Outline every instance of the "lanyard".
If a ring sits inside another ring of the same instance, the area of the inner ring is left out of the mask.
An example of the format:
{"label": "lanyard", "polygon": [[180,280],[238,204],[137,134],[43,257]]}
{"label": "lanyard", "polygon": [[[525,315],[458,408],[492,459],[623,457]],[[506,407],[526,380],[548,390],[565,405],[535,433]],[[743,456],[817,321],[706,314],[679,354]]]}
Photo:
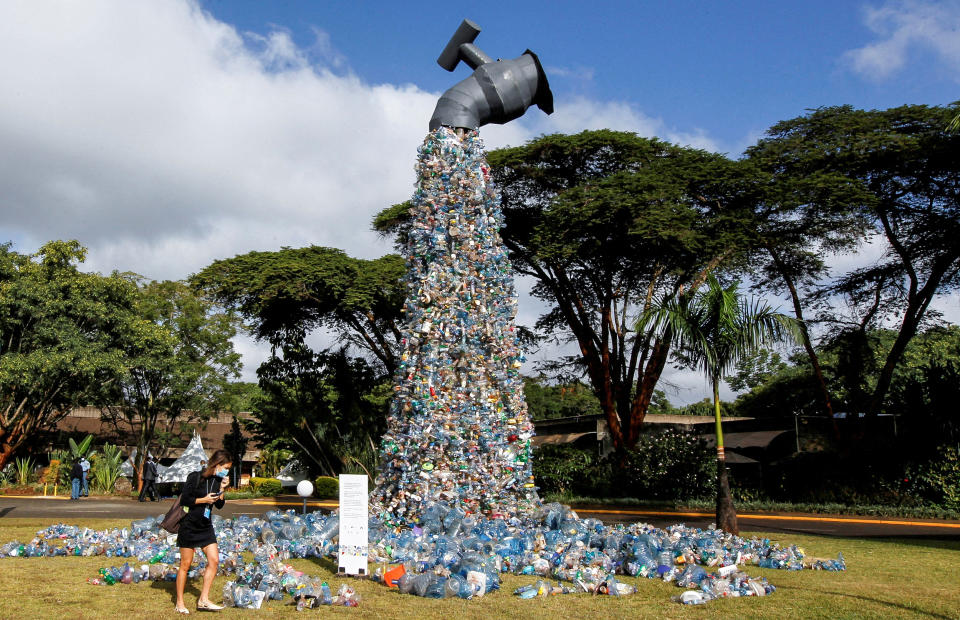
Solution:
{"label": "lanyard", "polygon": [[[212,509],[212,505],[208,504],[205,508],[203,513],[205,517],[209,519],[211,517]],[[211,489],[210,482],[212,482],[212,479],[208,478],[206,481],[207,496],[212,492]]]}

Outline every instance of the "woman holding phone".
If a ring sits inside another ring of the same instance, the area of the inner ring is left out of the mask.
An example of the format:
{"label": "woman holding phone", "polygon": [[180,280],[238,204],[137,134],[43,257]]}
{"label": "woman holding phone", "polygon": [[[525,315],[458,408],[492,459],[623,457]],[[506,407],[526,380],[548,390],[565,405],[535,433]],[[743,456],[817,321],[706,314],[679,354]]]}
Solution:
{"label": "woman holding phone", "polygon": [[187,512],[180,522],[177,541],[180,553],[180,565],[176,580],[176,609],[178,613],[188,614],[183,598],[187,574],[190,569],[196,548],[201,548],[207,559],[200,596],[197,603],[197,609],[203,611],[218,611],[223,608],[209,601],[209,592],[218,568],[218,545],[211,519],[213,507],[222,508],[225,500],[223,494],[229,483],[227,476],[232,465],[230,454],[224,450],[215,450],[205,469],[188,474],[179,501]]}

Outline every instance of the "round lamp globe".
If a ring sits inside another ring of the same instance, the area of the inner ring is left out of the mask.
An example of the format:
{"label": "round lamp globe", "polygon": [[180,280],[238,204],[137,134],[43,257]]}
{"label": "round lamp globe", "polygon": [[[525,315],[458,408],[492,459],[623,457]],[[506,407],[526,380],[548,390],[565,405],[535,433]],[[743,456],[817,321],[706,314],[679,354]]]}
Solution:
{"label": "round lamp globe", "polygon": [[312,495],[314,488],[312,483],[308,480],[301,480],[297,485],[297,493],[302,497],[308,497]]}

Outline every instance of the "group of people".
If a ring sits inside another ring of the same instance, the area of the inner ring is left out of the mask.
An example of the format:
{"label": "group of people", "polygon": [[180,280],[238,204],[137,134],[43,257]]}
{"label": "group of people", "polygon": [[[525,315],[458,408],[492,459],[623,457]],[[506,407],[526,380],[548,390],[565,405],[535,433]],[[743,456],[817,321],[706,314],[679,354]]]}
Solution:
{"label": "group of people", "polygon": [[[71,500],[78,500],[82,497],[89,497],[89,473],[91,469],[91,464],[84,456],[79,461],[75,461],[71,469]],[[159,497],[156,488],[156,484],[158,477],[158,470],[152,455],[148,455],[142,473],[143,483],[138,500],[145,503],[147,496],[153,501],[158,501]]]}
{"label": "group of people", "polygon": [[71,472],[71,500],[78,501],[81,496],[85,497],[89,496],[89,486],[88,479],[91,466],[90,462],[84,456],[79,460],[74,462]]}

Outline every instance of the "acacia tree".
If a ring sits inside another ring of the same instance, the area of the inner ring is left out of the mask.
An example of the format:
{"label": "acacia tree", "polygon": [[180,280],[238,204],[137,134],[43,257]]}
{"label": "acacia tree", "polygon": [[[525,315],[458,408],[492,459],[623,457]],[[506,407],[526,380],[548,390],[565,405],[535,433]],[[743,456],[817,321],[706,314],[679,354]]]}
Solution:
{"label": "acacia tree", "polygon": [[285,345],[280,355],[272,355],[257,370],[262,394],[254,400],[254,418],[246,423],[262,445],[289,447],[309,471],[331,476],[361,468],[369,474],[376,460],[376,442],[384,431],[387,408],[392,392],[389,380],[363,359],[348,356],[344,348],[316,353],[304,345]]}
{"label": "acacia tree", "polygon": [[[771,173],[769,169],[768,153],[752,150],[748,162],[758,167],[756,174],[762,185],[761,198],[748,225],[747,233],[754,236],[754,252],[748,257],[753,289],[787,296],[791,302],[794,316],[799,322],[799,341],[805,351],[812,371],[810,375],[820,400],[820,411],[828,417],[833,418],[833,401],[813,339],[807,326],[807,318],[814,293],[831,272],[826,260],[827,255],[853,251],[866,237],[869,225],[854,205],[859,191],[855,184],[845,177],[828,171],[814,170],[799,177]],[[817,196],[819,200],[810,200],[809,196]]]}
{"label": "acacia tree", "polygon": [[[960,287],[960,146],[960,136],[945,129],[958,107],[905,106],[881,111],[861,111],[848,106],[820,108],[804,116],[776,124],[749,154],[778,179],[820,178],[830,182],[796,184],[794,202],[818,205],[828,211],[836,209],[853,210],[870,226],[866,233],[885,243],[885,253],[877,263],[847,272],[817,294],[822,300],[837,292],[847,295],[857,312],[860,332],[896,321],[898,334],[887,353],[874,386],[863,407],[872,415],[881,410],[896,367],[910,341],[929,317],[929,305],[938,296]],[[836,321],[833,302],[826,318]]]}
{"label": "acacia tree", "polygon": [[43,245],[35,255],[22,255],[11,250],[9,244],[0,245],[0,470],[4,467],[18,449],[38,433],[53,426],[74,407],[88,404],[96,387],[115,384],[127,366],[121,344],[136,334],[148,339],[156,335],[149,324],[139,318],[135,307],[136,285],[127,277],[116,273],[110,276],[81,272],[78,268],[87,252],[77,241],[53,241]]}
{"label": "acacia tree", "polygon": [[665,338],[670,337],[676,343],[678,357],[687,365],[703,372],[712,385],[717,453],[717,493],[716,518],[718,527],[735,535],[739,531],[727,475],[721,418],[719,383],[724,375],[734,369],[739,361],[757,352],[761,347],[799,335],[799,326],[796,320],[777,312],[761,300],[746,301],[737,294],[738,282],[723,288],[714,275],[709,274],[705,288],[695,294],[690,293],[658,298],[639,319],[638,330],[643,331],[650,329]]}
{"label": "acacia tree", "polygon": [[255,337],[270,342],[275,350],[284,346],[304,346],[303,339],[315,328],[331,328],[340,341],[377,360],[388,373],[393,373],[397,364],[397,350],[400,334],[397,324],[404,293],[400,280],[404,271],[403,259],[391,254],[374,260],[354,259],[339,249],[311,246],[304,248],[286,248],[273,252],[253,252],[217,261],[191,277],[191,284],[207,292],[221,305],[239,312],[251,324]]}
{"label": "acacia tree", "polygon": [[[359,467],[369,469],[376,452],[375,441],[382,432],[390,394],[389,380],[396,368],[400,334],[397,327],[404,294],[401,278],[404,272],[403,258],[392,254],[373,260],[355,259],[336,249],[313,246],[299,249],[285,248],[276,252],[253,252],[214,263],[191,278],[194,285],[208,291],[218,302],[241,313],[251,325],[255,337],[270,342],[272,355],[257,370],[261,394],[254,399],[254,419],[247,423],[262,445],[279,445],[290,448],[308,469],[332,475]],[[309,333],[318,328],[330,329],[339,341],[331,350],[315,351],[306,343]]]}
{"label": "acacia tree", "polygon": [[674,295],[697,288],[711,271],[736,265],[751,243],[744,223],[758,195],[752,168],[719,155],[622,132],[605,130],[541,137],[521,147],[492,151],[488,157],[501,194],[506,223],[502,236],[517,273],[534,278],[533,295],[550,306],[535,325],[540,334],[577,343],[580,354],[564,360],[554,370],[585,374],[602,407],[616,449],[634,447],[672,346],[671,337],[634,331],[635,320],[656,295]]}
{"label": "acacia tree", "polygon": [[240,376],[240,355],[234,351],[231,339],[237,332],[237,319],[232,313],[220,311],[183,282],[147,282],[140,286],[137,311],[163,337],[131,338],[126,345],[127,368],[119,380],[105,387],[99,395],[102,417],[123,435],[132,437],[137,449],[137,457],[134,466],[139,482],[144,461],[152,446],[168,444],[186,432],[189,423],[201,423],[234,399],[235,395],[229,383],[230,379]]}

